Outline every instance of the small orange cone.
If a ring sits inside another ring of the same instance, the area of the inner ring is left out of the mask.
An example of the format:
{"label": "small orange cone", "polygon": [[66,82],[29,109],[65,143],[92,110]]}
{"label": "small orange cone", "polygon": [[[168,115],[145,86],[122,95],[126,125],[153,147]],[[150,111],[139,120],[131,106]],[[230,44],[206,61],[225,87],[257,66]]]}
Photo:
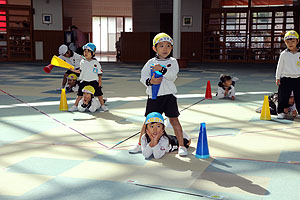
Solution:
{"label": "small orange cone", "polygon": [[209,80],[208,79],[207,84],[205,96],[205,99],[212,99],[211,89],[211,85]]}
{"label": "small orange cone", "polygon": [[260,120],[271,120],[270,110],[268,96],[264,96],[264,100],[263,105],[261,112]]}
{"label": "small orange cone", "polygon": [[62,89],[61,92],[61,96],[59,110],[62,111],[68,111],[68,108],[66,94],[65,89]]}

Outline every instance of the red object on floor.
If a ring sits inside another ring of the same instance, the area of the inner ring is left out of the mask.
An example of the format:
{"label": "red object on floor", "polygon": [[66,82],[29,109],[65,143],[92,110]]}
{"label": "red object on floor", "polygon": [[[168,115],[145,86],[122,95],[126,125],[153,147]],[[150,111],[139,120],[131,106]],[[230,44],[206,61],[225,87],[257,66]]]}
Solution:
{"label": "red object on floor", "polygon": [[211,89],[211,85],[209,80],[208,79],[207,84],[205,96],[205,99],[212,99]]}

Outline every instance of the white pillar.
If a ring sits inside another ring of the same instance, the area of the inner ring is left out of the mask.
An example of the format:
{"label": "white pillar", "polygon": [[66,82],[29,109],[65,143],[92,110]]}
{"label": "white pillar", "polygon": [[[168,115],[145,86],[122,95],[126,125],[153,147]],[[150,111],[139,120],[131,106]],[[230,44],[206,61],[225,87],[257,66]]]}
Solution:
{"label": "white pillar", "polygon": [[173,0],[173,39],[174,43],[173,50],[173,57],[177,59],[181,58],[180,57],[180,53],[181,39],[181,0]]}

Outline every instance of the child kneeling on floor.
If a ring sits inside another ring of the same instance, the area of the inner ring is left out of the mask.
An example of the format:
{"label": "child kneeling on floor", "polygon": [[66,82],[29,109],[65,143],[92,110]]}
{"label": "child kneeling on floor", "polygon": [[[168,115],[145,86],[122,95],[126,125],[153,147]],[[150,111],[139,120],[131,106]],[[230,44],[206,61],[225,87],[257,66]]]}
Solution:
{"label": "child kneeling on floor", "polygon": [[82,89],[83,94],[83,98],[79,101],[78,107],[78,111],[83,112],[93,112],[97,111],[100,107],[101,106],[99,101],[98,98],[94,98],[95,89],[90,85],[86,86]]}
{"label": "child kneeling on floor", "polygon": [[220,82],[218,84],[218,89],[216,94],[217,98],[228,98],[234,100],[235,98],[235,86],[234,88],[235,82],[239,79],[235,77],[232,78],[231,76],[222,74],[220,76]]}
{"label": "child kneeling on floor", "polygon": [[[163,116],[160,113],[156,112],[152,112],[147,115],[145,123],[146,127],[146,134],[143,135],[141,139],[141,145],[142,153],[145,158],[150,158],[152,154],[155,159],[161,158],[165,153],[166,153],[178,150],[179,144],[177,139],[176,136],[171,135],[167,135],[166,130],[165,132],[164,120]],[[191,140],[188,135],[184,134],[183,135],[184,145],[187,149],[188,148],[191,142]]]}
{"label": "child kneeling on floor", "polygon": [[[292,91],[289,98],[288,104],[286,108],[284,108],[284,117],[290,118],[288,117],[294,117],[294,119],[297,115],[296,104],[295,105],[294,95]],[[268,97],[270,112],[271,115],[277,115],[278,107],[278,93],[273,93],[272,95],[268,96]],[[258,113],[261,113],[262,109],[262,106],[256,109],[257,114]]]}

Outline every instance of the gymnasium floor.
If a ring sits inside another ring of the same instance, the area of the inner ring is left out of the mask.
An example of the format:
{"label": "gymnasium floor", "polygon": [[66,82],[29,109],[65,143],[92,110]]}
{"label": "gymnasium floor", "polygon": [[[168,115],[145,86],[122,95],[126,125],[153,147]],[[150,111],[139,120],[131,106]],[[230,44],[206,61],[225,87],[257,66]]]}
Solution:
{"label": "gymnasium floor", "polygon": [[[64,69],[56,67],[49,75],[43,72],[44,63],[0,63],[0,199],[5,200],[66,199],[75,200],[84,199],[88,200],[111,199],[130,200],[141,199],[145,200],[170,199],[217,199],[240,200],[300,200],[300,119],[290,120],[278,120],[273,115],[271,121],[260,121],[260,114],[254,112],[257,107],[262,106],[264,96],[276,91],[274,76],[276,64],[196,64],[180,71],[177,82],[179,110],[183,110],[179,118],[184,130],[193,138],[188,157],[178,157],[176,153],[167,154],[161,159],[145,160],[141,154],[128,154],[128,149],[137,143],[138,136],[125,140],[139,131],[143,122],[146,99],[144,86],[139,82],[141,65],[118,63],[102,63],[104,92],[110,112],[83,113],[59,111],[60,92],[54,90],[60,86]],[[240,79],[236,84],[237,100],[202,100],[205,92],[207,80],[211,80],[212,92],[216,91],[218,78],[221,73],[227,73]],[[204,160],[195,158],[200,122],[206,122],[209,148],[211,158]],[[68,92],[67,97],[69,107],[73,105],[76,95]],[[168,134],[172,134],[172,130],[167,129]]]}

